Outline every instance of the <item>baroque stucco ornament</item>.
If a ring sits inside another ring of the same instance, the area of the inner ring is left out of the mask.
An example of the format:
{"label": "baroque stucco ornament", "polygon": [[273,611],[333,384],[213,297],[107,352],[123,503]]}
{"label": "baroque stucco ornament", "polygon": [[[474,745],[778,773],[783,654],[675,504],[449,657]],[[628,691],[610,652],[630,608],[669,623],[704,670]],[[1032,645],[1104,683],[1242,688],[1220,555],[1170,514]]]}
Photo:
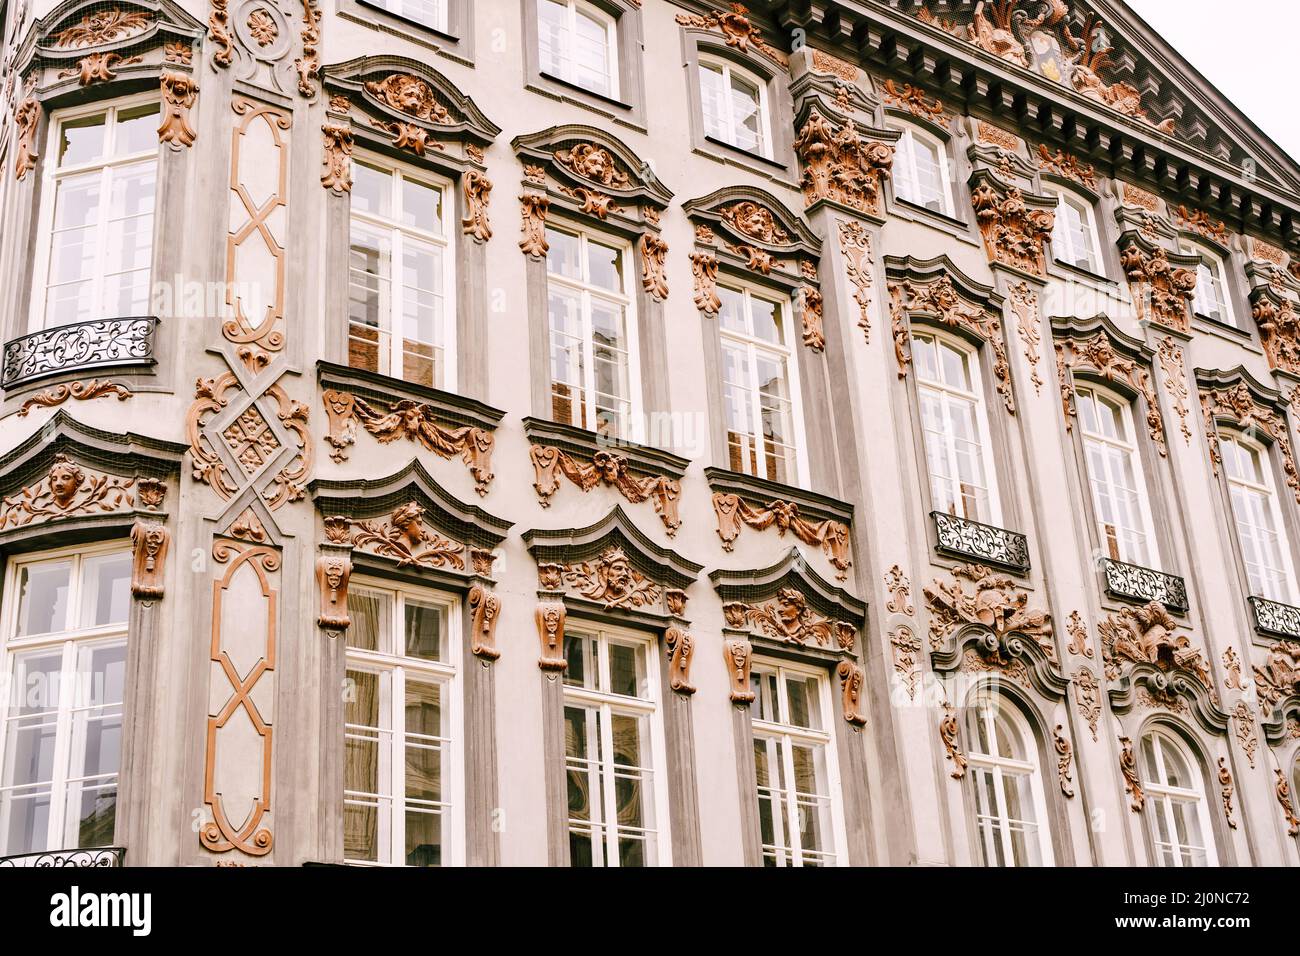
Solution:
{"label": "baroque stucco ornament", "polygon": [[1074,381],[1071,370],[1088,370],[1108,381],[1124,383],[1142,396],[1145,404],[1145,418],[1149,435],[1161,456],[1167,456],[1163,419],[1150,372],[1135,361],[1119,353],[1104,330],[1100,330],[1089,337],[1060,336],[1055,345],[1062,403],[1067,430],[1072,430],[1076,414]]}
{"label": "baroque stucco ornament", "polygon": [[134,491],[137,479],[119,477],[95,471],[76,462],[66,454],[55,454],[51,467],[44,477],[13,495],[0,499],[0,530],[22,527],[58,518],[110,513],[131,509],[135,503]]}
{"label": "baroque stucco ornament", "polygon": [[549,507],[551,499],[558,489],[561,474],[585,493],[600,485],[614,487],[630,503],[652,501],[671,538],[682,524],[677,507],[681,492],[680,480],[662,475],[635,476],[630,473],[628,459],[608,451],[598,451],[589,462],[583,462],[562,449],[544,445],[531,445],[530,455],[535,471],[534,487],[543,507]]}
{"label": "baroque stucco ornament", "polygon": [[749,9],[741,3],[732,2],[729,12],[711,12],[702,15],[690,14],[677,14],[676,21],[679,25],[701,29],[716,30],[722,34],[727,45],[745,53],[751,46],[783,66],[787,63],[786,55],[767,42],[758,28],[749,18]]}
{"label": "baroque stucco ornament", "polygon": [[1051,210],[1029,207],[1020,189],[1014,186],[1001,190],[995,188],[986,180],[972,190],[971,198],[976,217],[988,254],[993,261],[1016,268],[1040,277],[1046,274],[1043,244],[1051,236],[1054,222],[1054,214]]}
{"label": "baroque stucco ornament", "polygon": [[878,141],[864,142],[850,122],[837,130],[821,113],[814,109],[805,121],[793,145],[804,166],[801,181],[806,207],[824,199],[839,203],[856,210],[874,215],[881,215],[880,190],[881,176],[888,175],[893,163],[894,146]]}
{"label": "baroque stucco ornament", "polygon": [[845,524],[829,519],[814,521],[800,516],[798,503],[776,500],[764,507],[755,507],[736,494],[717,492],[713,494],[713,505],[718,521],[718,534],[726,551],[732,551],[743,525],[760,530],[775,527],[781,537],[789,532],[806,544],[821,547],[835,569],[837,580],[845,580],[851,563],[849,556],[849,529]]}
{"label": "baroque stucco ornament", "polygon": [[[922,591],[931,614],[929,633],[932,646],[941,646],[962,628],[977,627],[993,635],[1000,649],[1005,639],[1013,635],[1022,635],[1035,641],[1050,661],[1056,660],[1051,618],[1049,614],[1029,607],[1029,596],[1010,578],[983,565],[965,564],[952,569],[952,582],[936,580]],[[1001,650],[992,650],[992,654],[1001,655]],[[970,591],[964,582],[970,583]]]}
{"label": "baroque stucco ornament", "polygon": [[723,610],[728,628],[743,629],[751,626],[759,628],[765,635],[780,642],[806,646],[811,642],[824,647],[835,646],[844,651],[852,651],[856,633],[854,626],[846,621],[836,621],[814,610],[802,592],[792,587],[782,587],[774,598],[759,604],[732,602],[724,605]]}

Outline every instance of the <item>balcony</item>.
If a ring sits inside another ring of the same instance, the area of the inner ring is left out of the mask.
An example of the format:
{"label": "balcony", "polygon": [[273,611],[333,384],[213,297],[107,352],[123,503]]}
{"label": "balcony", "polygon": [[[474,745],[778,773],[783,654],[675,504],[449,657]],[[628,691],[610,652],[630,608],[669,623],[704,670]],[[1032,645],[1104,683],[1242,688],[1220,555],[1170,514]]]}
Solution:
{"label": "balcony", "polygon": [[0,857],[0,868],[23,868],[27,867],[46,868],[63,868],[122,867],[126,850],[122,847],[93,848],[45,851],[4,857]]}
{"label": "balcony", "polygon": [[1174,613],[1187,613],[1189,606],[1184,580],[1178,576],[1147,568],[1109,559],[1102,559],[1101,564],[1105,576],[1107,593],[1115,597],[1147,603],[1157,601]]}
{"label": "balcony", "polygon": [[1256,596],[1248,597],[1251,606],[1255,629],[1262,634],[1293,640],[1300,640],[1300,608],[1279,602]]}
{"label": "balcony", "polygon": [[7,390],[24,383],[60,373],[108,366],[153,365],[158,318],[147,316],[96,320],[69,324],[41,330],[4,343],[0,387]]}
{"label": "balcony", "polygon": [[942,554],[996,565],[1024,575],[1029,569],[1030,565],[1027,537],[1023,534],[1006,530],[934,510],[931,515],[935,525],[938,543],[936,550]]}

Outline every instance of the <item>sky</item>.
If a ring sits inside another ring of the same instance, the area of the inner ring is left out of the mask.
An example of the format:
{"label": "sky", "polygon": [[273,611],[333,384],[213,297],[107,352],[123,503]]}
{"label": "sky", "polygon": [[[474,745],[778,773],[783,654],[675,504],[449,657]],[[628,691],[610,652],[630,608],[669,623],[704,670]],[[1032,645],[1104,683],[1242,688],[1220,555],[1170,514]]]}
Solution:
{"label": "sky", "polygon": [[1300,35],[1300,3],[1290,0],[1124,0],[1146,22],[1290,156],[1300,163],[1300,108],[1297,104],[1297,39]]}

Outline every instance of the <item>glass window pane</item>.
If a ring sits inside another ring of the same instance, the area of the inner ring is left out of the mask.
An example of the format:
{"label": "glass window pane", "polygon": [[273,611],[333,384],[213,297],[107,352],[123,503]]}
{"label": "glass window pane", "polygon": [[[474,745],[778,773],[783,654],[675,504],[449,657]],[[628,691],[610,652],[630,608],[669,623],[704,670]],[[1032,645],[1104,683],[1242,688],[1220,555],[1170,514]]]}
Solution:
{"label": "glass window pane", "polygon": [[446,629],[446,609],[441,606],[415,600],[408,598],[404,603],[405,639],[404,644],[406,656],[430,660],[442,660],[444,652],[444,636]]}
{"label": "glass window pane", "polygon": [[104,157],[106,145],[106,114],[101,114],[65,121],[60,126],[60,140],[58,154],[58,163],[60,167],[74,166],[100,159]]}
{"label": "glass window pane", "polygon": [[645,669],[645,645],[633,645],[610,641],[608,645],[609,653],[610,679],[609,692],[625,696],[640,697],[648,697]]}
{"label": "glass window pane", "polygon": [[95,627],[126,623],[130,606],[130,584],[132,556],[128,551],[88,558],[83,562],[81,588],[82,620],[83,626]]}
{"label": "glass window pane", "polygon": [[20,568],[18,582],[18,619],[17,636],[51,633],[66,630],[68,626],[68,597],[72,563],[70,558],[24,565]]}
{"label": "glass window pane", "polygon": [[346,646],[364,650],[390,652],[386,636],[390,618],[391,599],[383,593],[352,588],[349,592],[348,603],[350,625],[346,633]]}

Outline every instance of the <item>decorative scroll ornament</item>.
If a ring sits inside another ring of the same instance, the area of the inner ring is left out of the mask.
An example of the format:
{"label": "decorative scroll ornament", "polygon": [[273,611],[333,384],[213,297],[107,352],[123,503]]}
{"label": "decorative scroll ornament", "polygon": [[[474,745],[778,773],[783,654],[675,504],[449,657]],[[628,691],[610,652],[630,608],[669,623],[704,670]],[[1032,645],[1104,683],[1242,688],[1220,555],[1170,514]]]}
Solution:
{"label": "decorative scroll ornament", "polygon": [[1197,274],[1189,269],[1175,267],[1169,262],[1167,250],[1157,246],[1154,252],[1148,252],[1135,240],[1131,240],[1121,252],[1120,262],[1128,281],[1132,287],[1140,318],[1146,318],[1144,306],[1149,305],[1150,319],[1186,334],[1190,328],[1189,305],[1194,294],[1197,281]]}
{"label": "decorative scroll ornament", "polygon": [[551,498],[558,489],[561,474],[586,493],[599,485],[613,486],[630,503],[653,501],[655,510],[660,516],[669,537],[673,537],[681,524],[678,507],[681,491],[680,480],[660,475],[632,476],[626,458],[607,451],[598,451],[590,463],[583,463],[565,451],[551,446],[533,445],[529,450],[535,471],[534,487],[543,507],[549,507]]}
{"label": "decorative scroll ornament", "polygon": [[943,121],[944,111],[942,101],[937,98],[929,103],[923,90],[908,83],[898,86],[893,79],[887,79],[883,85],[883,97],[886,102],[894,106],[905,109],[914,115],[937,121]]}
{"label": "decorative scroll ornament", "polygon": [[710,314],[717,314],[721,308],[721,301],[717,293],[717,283],[718,261],[714,254],[697,252],[690,255],[694,287],[694,305],[700,310]]}
{"label": "decorative scroll ornament", "polygon": [[332,450],[329,457],[339,463],[348,459],[348,448],[354,443],[357,422],[383,445],[402,439],[416,442],[446,460],[459,455],[469,470],[479,494],[485,495],[494,476],[491,463],[495,440],[491,432],[475,426],[445,427],[435,420],[436,411],[432,406],[409,400],[401,400],[390,404],[387,413],[378,410],[363,398],[344,391],[325,390],[322,395],[330,427],[326,439]]}
{"label": "decorative scroll ornament", "polygon": [[357,521],[352,541],[355,548],[397,561],[399,567],[414,566],[433,568],[450,567],[462,571],[465,567],[465,545],[447,539],[424,527],[424,507],[412,502],[397,508],[387,522]]}
{"label": "decorative scroll ornament", "polygon": [[921,642],[907,625],[900,625],[890,636],[893,658],[893,666],[908,694],[909,700],[914,700],[916,688],[921,676],[920,662]]}
{"label": "decorative scroll ornament", "polygon": [[520,195],[521,211],[521,229],[522,237],[519,243],[521,250],[531,258],[543,258],[550,247],[545,237],[545,223],[551,200],[543,194],[526,192]]}
{"label": "decorative scroll ornament", "polygon": [[[1017,587],[1011,578],[1000,574],[983,565],[965,564],[953,568],[951,583],[936,580],[922,591],[931,614],[929,631],[931,644],[941,646],[952,635],[963,627],[978,627],[993,634],[1001,647],[1004,638],[1014,634],[1020,634],[1036,642],[1050,661],[1056,661],[1051,618],[1048,613],[1028,608],[1028,594]],[[962,581],[971,582],[972,590],[968,592]]]}
{"label": "decorative scroll ornament", "polygon": [[1300,820],[1297,816],[1291,798],[1290,787],[1283,769],[1275,768],[1274,772],[1276,777],[1275,794],[1284,816],[1285,821],[1288,825],[1288,835],[1293,836],[1300,835]]}
{"label": "decorative scroll ornament", "polygon": [[151,13],[144,11],[125,11],[115,6],[88,13],[75,25],[67,28],[54,35],[52,46],[57,49],[73,49],[97,46],[144,33],[152,22]]}
{"label": "decorative scroll ornament", "polygon": [[800,309],[803,343],[814,351],[823,352],[825,347],[825,338],[823,326],[823,296],[819,290],[811,286],[802,286],[800,297]]}
{"label": "decorative scroll ornament", "polygon": [[131,583],[131,594],[137,599],[147,602],[162,599],[165,590],[164,574],[168,549],[170,542],[170,533],[157,519],[139,518],[134,524],[131,531],[131,539],[133,547],[133,559]]}
{"label": "decorative scroll ornament", "polygon": [[1190,210],[1184,205],[1180,204],[1175,211],[1174,217],[1179,226],[1222,244],[1227,244],[1230,237],[1224,221],[1215,220],[1202,210]]}
{"label": "decorative scroll ornament", "polygon": [[847,278],[854,288],[853,297],[859,310],[858,325],[863,331],[865,341],[870,343],[870,292],[873,282],[871,267],[873,263],[871,239],[866,227],[856,220],[838,220],[838,232]]}
{"label": "decorative scroll ornament", "polygon": [[1284,370],[1293,374],[1300,374],[1300,317],[1290,299],[1282,298],[1278,301],[1268,294],[1259,294],[1252,305],[1252,315],[1259,328],[1262,345],[1272,368]]}
{"label": "decorative scroll ornament", "polygon": [[28,97],[19,104],[14,115],[14,120],[17,131],[17,141],[15,149],[15,176],[18,181],[23,180],[27,172],[34,167],[36,159],[40,157],[35,148],[36,133],[42,114],[41,103],[33,97]]}
{"label": "decorative scroll ornament", "polygon": [[953,763],[954,768],[949,775],[954,779],[962,779],[965,775],[968,761],[959,744],[959,726],[954,709],[950,704],[944,704],[944,715],[939,722],[939,733],[946,750],[945,758]]}
{"label": "decorative scroll ornament", "polygon": [[1091,658],[1095,655],[1092,648],[1088,642],[1088,635],[1079,612],[1076,610],[1071,612],[1066,627],[1067,632],[1070,636],[1070,641],[1067,647],[1067,652],[1073,655]]}
{"label": "decorative scroll ornament", "polygon": [[431,86],[424,80],[411,74],[393,73],[379,81],[369,81],[364,84],[365,90],[381,102],[397,111],[429,123],[446,125],[452,121],[448,110],[438,102]]}
{"label": "decorative scroll ornament", "polygon": [[1219,757],[1217,762],[1218,766],[1217,776],[1219,781],[1223,808],[1228,826],[1232,829],[1237,829],[1237,824],[1233,818],[1233,809],[1232,798],[1235,789],[1231,773],[1226,766],[1224,757]]}
{"label": "decorative scroll ornament", "polygon": [[1087,722],[1094,742],[1098,741],[1098,724],[1101,714],[1101,708],[1098,683],[1094,674],[1088,668],[1081,668],[1073,675],[1072,682],[1075,688],[1077,704],[1082,715]]}
{"label": "decorative scroll ornament", "polygon": [[754,701],[755,695],[750,680],[752,657],[752,644],[742,636],[730,636],[723,639],[724,656],[730,681],[730,699],[734,704],[746,705]]}
{"label": "decorative scroll ornament", "polygon": [[234,48],[230,30],[228,0],[211,0],[211,7],[208,22],[208,32],[217,46],[213,54],[213,62],[220,67],[229,67],[233,61]]}
{"label": "decorative scroll ornament", "polygon": [[812,609],[802,592],[792,587],[783,587],[773,599],[757,605],[735,602],[725,604],[723,608],[728,628],[739,629],[754,625],[774,640],[803,646],[811,642],[824,647],[837,646],[840,650],[853,651],[856,630],[849,622],[833,620]]}
{"label": "decorative scroll ornament", "polygon": [[663,596],[663,588],[632,567],[624,551],[615,545],[603,550],[595,560],[562,566],[560,570],[561,581],[583,597],[601,603],[607,608],[631,609],[657,604]]}
{"label": "decorative scroll ornament", "polygon": [[486,242],[492,235],[488,210],[492,184],[485,174],[473,169],[466,171],[462,177],[462,189],[465,197],[467,214],[462,220],[462,230],[477,242]]}
{"label": "decorative scroll ornament", "polygon": [[1039,326],[1038,296],[1024,280],[1010,287],[1012,309],[1017,319],[1017,330],[1022,341],[1025,358],[1031,369],[1031,381],[1035,388],[1036,394],[1040,394],[1043,382],[1038,372],[1038,364],[1040,356],[1041,334]]}
{"label": "decorative scroll ornament", "polygon": [[501,653],[496,644],[495,633],[501,610],[501,599],[481,584],[474,584],[468,593],[468,603],[471,613],[471,650],[474,655],[485,661],[493,661],[499,659]]}
{"label": "decorative scroll ornament", "polygon": [[1300,504],[1300,477],[1297,473],[1286,421],[1278,411],[1257,403],[1245,383],[1240,381],[1233,385],[1201,390],[1200,395],[1206,435],[1213,472],[1218,477],[1221,461],[1217,421],[1221,417],[1230,419],[1243,430],[1263,433],[1276,443],[1281,453],[1286,481]]}
{"label": "decorative scroll ornament", "polygon": [[982,182],[972,192],[972,203],[987,252],[993,261],[1023,270],[1037,276],[1046,275],[1043,244],[1051,235],[1054,222],[1054,212],[1046,209],[1032,209],[1027,205],[1020,189],[1014,186],[1009,187],[1002,196],[987,182]]}
{"label": "decorative scroll ornament", "polygon": [[724,37],[727,45],[745,53],[751,45],[784,67],[787,63],[787,56],[767,42],[748,16],[748,8],[740,3],[732,2],[730,6],[730,12],[710,12],[704,15],[686,14],[676,14],[676,22],[681,26],[720,31]]}
{"label": "decorative scroll ornament", "polygon": [[645,291],[658,301],[665,301],[668,295],[668,286],[666,276],[665,260],[668,249],[667,243],[657,235],[646,231],[639,240],[642,268],[642,284]]}
{"label": "decorative scroll ornament", "polygon": [[63,454],[56,454],[49,472],[42,478],[13,496],[0,499],[0,530],[23,527],[51,519],[118,512],[134,507],[135,478],[122,478],[90,470]]}
{"label": "decorative scroll ornament", "polygon": [[[204,801],[212,820],[200,829],[200,843],[211,852],[222,853],[235,849],[252,856],[264,856],[272,850],[273,837],[270,827],[262,824],[272,807],[272,727],[258,707],[258,683],[272,683],[276,657],[276,637],[279,591],[274,580],[280,568],[280,556],[273,548],[220,538],[212,546],[212,556],[217,565],[227,565],[224,574],[215,582],[211,626],[210,658],[214,665],[209,696],[221,704],[207,720],[204,785]],[[229,750],[242,754],[247,750],[252,739],[260,748],[257,777],[247,781],[222,770],[229,763],[220,756]],[[238,666],[230,653],[235,646],[256,656],[255,663],[241,659]],[[232,603],[238,593],[238,608]]]}
{"label": "decorative scroll ornament", "polygon": [[1045,144],[1040,144],[1038,151],[1038,165],[1041,170],[1050,172],[1091,188],[1096,189],[1096,172],[1093,164],[1083,164],[1074,156],[1058,148],[1053,155]]}
{"label": "decorative scroll ornament", "polygon": [[852,725],[860,727],[866,724],[866,718],[861,711],[861,697],[865,677],[863,669],[855,662],[848,660],[841,660],[837,667],[837,675],[841,681],[841,706],[845,721]]}
{"label": "decorative scroll ornament", "polygon": [[351,160],[354,139],[352,131],[348,127],[326,123],[321,127],[323,138],[323,162],[320,180],[323,187],[340,195],[350,192],[352,184]]}
{"label": "decorative scroll ornament", "polygon": [[1070,767],[1073,759],[1072,747],[1070,743],[1062,734],[1063,726],[1057,723],[1053,732],[1053,741],[1058,760],[1058,782],[1063,795],[1070,799],[1075,795],[1073,790],[1070,786],[1072,779]]}
{"label": "decorative scroll ornament", "polygon": [[1235,731],[1238,741],[1246,754],[1252,770],[1255,766],[1255,756],[1258,746],[1258,739],[1255,732],[1255,725],[1254,714],[1246,701],[1243,699],[1238,701],[1237,705],[1233,713],[1235,720]]}
{"label": "decorative scroll ornament", "polygon": [[315,569],[320,598],[320,611],[318,617],[318,626],[328,630],[346,630],[351,623],[348,611],[348,590],[352,567],[352,562],[345,552],[331,552],[321,555],[317,560]]}
{"label": "decorative scroll ornament", "polygon": [[895,352],[900,378],[906,377],[907,367],[911,360],[908,316],[917,313],[927,315],[945,326],[965,329],[989,344],[993,350],[996,387],[1009,414],[1015,414],[1015,403],[1012,391],[1010,368],[1002,338],[1000,321],[985,310],[968,302],[959,294],[948,276],[944,275],[927,283],[914,282],[910,279],[888,283]]}
{"label": "decorative scroll ornament", "polygon": [[164,71],[160,77],[162,95],[163,113],[158,129],[159,141],[177,149],[192,146],[197,134],[190,122],[190,112],[198,95],[198,87],[190,75],[178,72]]}
{"label": "decorative scroll ornament", "polygon": [[1076,414],[1073,378],[1068,370],[1084,367],[1108,381],[1123,382],[1142,395],[1146,406],[1146,423],[1151,440],[1162,456],[1167,456],[1163,418],[1149,371],[1119,354],[1104,331],[1099,331],[1086,339],[1059,338],[1055,344],[1063,408],[1067,430],[1072,430]]}
{"label": "decorative scroll ornament", "polygon": [[1120,768],[1125,781],[1125,791],[1131,795],[1131,811],[1136,812],[1142,812],[1145,802],[1145,793],[1142,787],[1138,773],[1136,757],[1133,751],[1131,739],[1125,736],[1119,736],[1121,751],[1119,757]]}
{"label": "decorative scroll ornament", "polygon": [[59,72],[58,77],[64,78],[76,75],[79,79],[79,86],[87,86],[97,82],[106,82],[116,79],[116,71],[117,67],[143,62],[140,56],[123,57],[118,52],[105,52],[91,53],[77,61],[76,65]]}
{"label": "decorative scroll ornament", "polygon": [[689,695],[696,693],[696,687],[690,683],[689,672],[694,655],[695,645],[694,638],[685,630],[674,625],[669,627],[665,633],[665,644],[668,653],[669,667],[669,680],[671,688],[678,693]]}
{"label": "decorative scroll ornament", "polygon": [[1265,665],[1253,665],[1255,688],[1266,713],[1284,698],[1290,695],[1300,695],[1300,643],[1289,641],[1281,641],[1270,647]]}
{"label": "decorative scroll ornament", "polygon": [[911,615],[915,612],[910,593],[911,583],[899,565],[895,564],[885,575],[884,580],[886,588],[890,594],[890,599],[885,606],[892,613]]}
{"label": "decorative scroll ornament", "polygon": [[804,166],[802,185],[806,207],[820,200],[829,200],[872,215],[880,215],[880,183],[882,175],[888,175],[893,163],[894,146],[878,141],[864,143],[851,122],[837,130],[827,119],[814,109],[809,115],[793,144]]}
{"label": "decorative scroll ornament", "polygon": [[535,620],[541,646],[541,655],[539,659],[539,667],[546,672],[562,672],[567,670],[567,662],[563,650],[564,629],[567,613],[565,606],[562,602],[539,602],[535,612]]}
{"label": "decorative scroll ornament", "polygon": [[18,417],[26,417],[33,407],[55,407],[71,399],[82,401],[115,396],[120,402],[131,398],[133,393],[124,385],[107,380],[92,379],[85,382],[76,382],[61,384],[46,390],[24,401],[18,412]]}
{"label": "decorative scroll ornament", "polygon": [[1175,634],[1177,624],[1159,601],[1153,601],[1142,607],[1126,607],[1100,621],[1098,628],[1102,641],[1105,673],[1107,681],[1115,681],[1120,677],[1125,662],[1154,665],[1162,671],[1183,670],[1190,672],[1214,694],[1208,664],[1200,650],[1191,646],[1190,639],[1184,634]]}
{"label": "decorative scroll ornament", "polygon": [[301,0],[302,10],[302,25],[301,32],[302,56],[295,59],[295,68],[298,74],[298,90],[301,95],[310,99],[315,95],[320,74],[319,45],[321,34],[320,25],[321,15],[315,0]]}
{"label": "decorative scroll ornament", "polygon": [[847,572],[852,563],[849,557],[849,530],[847,525],[828,519],[812,521],[801,516],[797,503],[777,500],[757,509],[735,494],[718,492],[713,494],[713,505],[718,521],[718,533],[725,551],[731,552],[744,524],[760,531],[775,526],[782,538],[788,531],[807,545],[821,547],[836,572],[836,578],[841,581],[847,579]]}
{"label": "decorative scroll ornament", "polygon": [[1191,432],[1187,422],[1188,412],[1188,389],[1182,351],[1175,343],[1171,336],[1166,335],[1158,343],[1158,355],[1166,386],[1173,399],[1174,408],[1180,419],[1180,428],[1186,444],[1190,444]]}

